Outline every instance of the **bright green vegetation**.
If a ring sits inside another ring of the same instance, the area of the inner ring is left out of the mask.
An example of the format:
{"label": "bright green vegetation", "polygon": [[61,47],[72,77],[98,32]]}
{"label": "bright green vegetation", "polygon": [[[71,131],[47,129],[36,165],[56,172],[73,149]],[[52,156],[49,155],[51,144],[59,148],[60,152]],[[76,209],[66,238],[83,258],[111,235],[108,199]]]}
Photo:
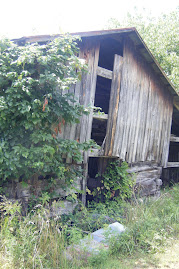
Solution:
{"label": "bright green vegetation", "polygon": [[[99,201],[99,199],[103,202],[108,202],[113,198],[115,199],[116,195],[121,197],[120,198],[122,199],[131,198],[132,194],[132,185],[133,187],[135,181],[134,180],[131,175],[129,175],[128,171],[127,173],[128,165],[125,161],[121,163],[118,159],[117,161],[110,162],[106,168],[106,169],[105,173],[101,176],[101,187],[97,187],[97,188],[93,190],[92,194],[95,200],[95,201]],[[97,177],[101,175],[96,175],[96,177]]]}
{"label": "bright green vegetation", "polygon": [[108,24],[107,28],[136,27],[140,34],[151,51],[161,66],[173,83],[178,91],[179,91],[179,39],[178,31],[179,27],[179,9],[175,9],[177,10],[167,14],[163,14],[157,18],[154,17],[145,10],[142,13],[135,9],[133,13],[129,13],[123,20],[116,18],[111,18]]}
{"label": "bright green vegetation", "polygon": [[[175,185],[173,188],[164,191],[159,199],[155,200],[151,198],[145,199],[132,198],[129,202],[121,201],[109,201],[104,204],[100,203],[89,204],[87,209],[80,206],[73,215],[51,218],[49,216],[48,204],[43,206],[39,205],[25,217],[20,217],[20,207],[17,203],[13,204],[5,200],[1,203],[0,238],[0,268],[9,268],[13,269],[28,268],[49,268],[51,269],[64,268],[149,268],[156,265],[161,252],[168,247],[168,241],[177,240],[179,229],[179,185]],[[84,261],[78,259],[71,261],[67,261],[64,255],[64,251],[66,246],[73,243],[77,243],[80,239],[88,233],[105,226],[108,221],[106,215],[127,227],[127,231],[117,238],[113,238],[110,243],[109,253],[103,252]]]}
{"label": "bright green vegetation", "polygon": [[37,178],[39,176],[55,178],[64,179],[69,182],[74,180],[76,171],[72,171],[72,167],[66,167],[63,161],[62,155],[67,153],[75,162],[81,161],[82,157],[80,151],[88,149],[91,145],[91,141],[82,144],[74,141],[59,139],[58,134],[60,134],[65,123],[78,123],[81,115],[88,112],[75,100],[74,95],[69,93],[69,88],[76,83],[80,79],[82,71],[87,69],[76,56],[78,52],[77,45],[77,40],[70,36],[65,35],[44,45],[34,44],[27,44],[24,46],[18,46],[7,40],[0,41],[0,167],[0,184],[7,180],[17,182],[20,180],[25,183],[32,178]]}

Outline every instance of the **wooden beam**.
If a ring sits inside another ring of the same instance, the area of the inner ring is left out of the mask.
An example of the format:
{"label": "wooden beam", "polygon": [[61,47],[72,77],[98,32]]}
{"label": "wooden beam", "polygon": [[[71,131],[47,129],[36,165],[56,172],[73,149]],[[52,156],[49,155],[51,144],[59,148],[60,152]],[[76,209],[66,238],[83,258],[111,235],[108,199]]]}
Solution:
{"label": "wooden beam", "polygon": [[145,171],[151,170],[154,169],[152,170],[159,169],[158,165],[157,164],[153,164],[147,165],[148,164],[141,166],[139,166],[129,167],[127,170],[128,173],[133,173]]}
{"label": "wooden beam", "polygon": [[94,113],[93,116],[94,119],[103,120],[107,120],[108,118],[108,114],[102,114]]}
{"label": "wooden beam", "polygon": [[171,167],[176,168],[178,167],[179,169],[179,162],[168,162],[167,165],[166,169],[167,168],[173,168]]}
{"label": "wooden beam", "polygon": [[179,142],[179,137],[171,136],[170,138],[170,142]]}
{"label": "wooden beam", "polygon": [[113,72],[112,71],[98,66],[97,69],[97,75],[108,79],[112,79],[112,74]]}

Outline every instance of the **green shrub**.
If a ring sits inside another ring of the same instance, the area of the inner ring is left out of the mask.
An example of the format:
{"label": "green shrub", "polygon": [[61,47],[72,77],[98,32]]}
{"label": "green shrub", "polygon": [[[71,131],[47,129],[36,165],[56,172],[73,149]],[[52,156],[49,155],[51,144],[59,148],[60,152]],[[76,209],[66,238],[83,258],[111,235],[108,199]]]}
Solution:
{"label": "green shrub", "polygon": [[75,177],[75,170],[64,164],[62,155],[66,154],[73,159],[74,162],[82,160],[81,150],[87,150],[90,146],[95,144],[90,141],[83,143],[79,143],[75,141],[60,139],[59,135],[62,131],[63,126],[66,124],[78,123],[79,119],[82,114],[88,114],[87,110],[77,102],[73,94],[69,92],[69,88],[73,85],[80,79],[82,71],[87,70],[76,55],[78,52],[76,38],[69,35],[65,35],[43,45],[35,44],[27,44],[23,46],[19,46],[7,40],[0,40],[0,142],[0,183],[7,180],[28,182],[31,178],[36,179],[40,176],[45,177],[50,175],[54,178],[64,179],[68,183],[72,182]]}
{"label": "green shrub", "polygon": [[[122,162],[122,163],[118,160],[117,160],[113,162],[110,162],[106,169],[105,173],[101,176],[101,187],[97,187],[97,188],[93,190],[92,194],[98,201],[100,196],[100,200],[104,202],[109,201],[117,197],[121,199],[126,199],[131,197],[133,192],[132,187],[134,184],[134,180],[133,180],[131,175],[127,172],[128,166],[127,162]],[[97,177],[99,176],[98,174]]]}

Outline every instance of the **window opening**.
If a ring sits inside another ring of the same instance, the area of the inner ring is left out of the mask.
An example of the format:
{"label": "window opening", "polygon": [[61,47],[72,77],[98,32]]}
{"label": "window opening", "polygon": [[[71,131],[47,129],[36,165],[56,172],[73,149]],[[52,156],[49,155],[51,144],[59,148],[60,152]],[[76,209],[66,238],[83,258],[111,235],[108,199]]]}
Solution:
{"label": "window opening", "polygon": [[97,144],[101,146],[103,142],[106,135],[107,121],[108,120],[103,120],[93,119],[92,128],[91,139],[93,139]]}
{"label": "window opening", "polygon": [[95,107],[99,107],[101,108],[101,112],[105,112],[103,113],[108,114],[109,107],[109,103],[111,87],[111,80],[98,76],[97,79],[96,87],[95,98],[95,104],[94,102]]}

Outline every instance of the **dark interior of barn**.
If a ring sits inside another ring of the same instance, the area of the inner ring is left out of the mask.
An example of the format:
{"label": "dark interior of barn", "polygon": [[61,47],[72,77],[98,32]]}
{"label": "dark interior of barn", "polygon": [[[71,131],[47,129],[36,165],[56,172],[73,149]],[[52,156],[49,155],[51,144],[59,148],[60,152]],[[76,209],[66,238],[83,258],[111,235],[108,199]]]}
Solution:
{"label": "dark interior of barn", "polygon": [[[123,55],[123,49],[122,40],[119,41],[112,38],[109,38],[102,40],[100,44],[100,49],[98,66],[112,71],[113,69],[114,58],[115,54],[117,54],[121,56]],[[96,86],[95,97],[94,106],[98,108],[99,107],[100,109],[96,111],[99,111],[105,114],[108,114],[110,97],[111,88],[111,84],[112,80],[99,76],[97,76],[97,81]],[[95,118],[93,120],[91,138],[94,139],[97,144],[101,146],[103,142],[106,135],[107,121],[107,117],[106,119],[102,118],[99,119]]]}

